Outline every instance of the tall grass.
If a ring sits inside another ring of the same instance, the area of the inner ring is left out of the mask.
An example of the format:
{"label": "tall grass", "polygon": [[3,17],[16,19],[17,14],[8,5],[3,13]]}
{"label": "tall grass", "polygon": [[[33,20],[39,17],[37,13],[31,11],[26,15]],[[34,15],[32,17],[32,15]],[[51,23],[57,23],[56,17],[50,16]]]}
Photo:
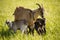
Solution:
{"label": "tall grass", "polygon": [[[0,0],[0,40],[60,40],[60,0]],[[30,35],[22,34],[21,33],[18,29],[17,33],[15,33],[11,30],[12,31],[7,30],[9,29],[7,25],[5,25],[5,21],[8,19],[12,21],[14,20],[14,18],[13,14],[15,10],[16,7],[22,6],[26,8],[33,9],[31,10],[38,8],[38,6],[34,4],[38,3],[42,5],[42,3],[45,10],[44,15],[46,19],[46,31],[47,29],[46,35],[38,35],[35,31],[34,35],[35,36],[33,36],[29,34]]]}

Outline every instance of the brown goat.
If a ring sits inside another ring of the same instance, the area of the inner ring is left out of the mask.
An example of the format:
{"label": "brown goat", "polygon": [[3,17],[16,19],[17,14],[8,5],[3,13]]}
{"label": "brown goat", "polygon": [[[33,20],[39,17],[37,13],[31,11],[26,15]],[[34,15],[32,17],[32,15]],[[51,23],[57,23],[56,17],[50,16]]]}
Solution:
{"label": "brown goat", "polygon": [[[36,20],[37,20],[39,16],[42,18],[44,18],[44,11],[43,7],[40,6],[40,4],[36,3],[36,5],[38,5],[40,7],[34,10],[32,10],[33,12],[32,17],[33,15],[33,21],[31,21],[33,24],[33,26]],[[29,27],[29,33],[35,34],[34,33],[34,27],[27,26]]]}

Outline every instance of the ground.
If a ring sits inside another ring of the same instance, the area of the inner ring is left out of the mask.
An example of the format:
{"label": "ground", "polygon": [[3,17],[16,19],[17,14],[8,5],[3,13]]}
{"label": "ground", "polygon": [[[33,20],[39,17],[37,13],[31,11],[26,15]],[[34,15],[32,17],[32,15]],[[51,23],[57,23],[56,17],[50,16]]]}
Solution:
{"label": "ground", "polygon": [[[0,0],[0,40],[60,40],[60,0]],[[17,33],[13,33],[13,31],[9,31],[8,28],[8,27],[9,26],[5,25],[5,21],[8,19],[12,21],[14,20],[14,18],[13,14],[17,6],[18,8],[20,6],[31,9],[33,10],[38,8],[38,6],[34,4],[38,3],[42,5],[40,6],[43,6],[45,10],[44,11],[44,16],[46,19],[46,31],[47,31],[45,35],[38,35],[35,30],[34,36],[33,36],[29,34],[30,35],[22,34],[21,33],[18,29]]]}

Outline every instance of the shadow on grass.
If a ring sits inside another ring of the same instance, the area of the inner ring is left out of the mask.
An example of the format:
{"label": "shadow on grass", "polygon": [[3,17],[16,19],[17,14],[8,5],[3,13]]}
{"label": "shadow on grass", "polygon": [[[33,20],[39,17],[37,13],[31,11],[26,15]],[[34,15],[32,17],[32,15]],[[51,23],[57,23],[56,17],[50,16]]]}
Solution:
{"label": "shadow on grass", "polygon": [[6,30],[6,32],[3,28],[1,32],[0,33],[0,34],[2,38],[5,37],[14,36],[15,33],[11,30]]}

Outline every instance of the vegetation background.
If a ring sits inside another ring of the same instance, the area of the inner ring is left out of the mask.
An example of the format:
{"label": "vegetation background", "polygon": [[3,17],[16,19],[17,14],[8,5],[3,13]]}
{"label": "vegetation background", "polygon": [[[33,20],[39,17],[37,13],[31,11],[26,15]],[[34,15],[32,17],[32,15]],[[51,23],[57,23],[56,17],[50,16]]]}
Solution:
{"label": "vegetation background", "polygon": [[[60,0],[0,0],[0,40],[60,40]],[[17,6],[18,8],[20,6],[31,9],[33,10],[38,8],[39,7],[35,4],[38,3],[42,5],[42,3],[45,10],[44,15],[46,19],[46,31],[47,29],[46,35],[38,35],[35,31],[34,36],[30,35],[21,34],[21,33],[18,29],[17,33],[14,34],[13,31],[9,31],[8,29],[9,29],[7,25],[5,25],[5,21],[8,19],[12,21],[14,20],[14,18],[13,14]]]}

